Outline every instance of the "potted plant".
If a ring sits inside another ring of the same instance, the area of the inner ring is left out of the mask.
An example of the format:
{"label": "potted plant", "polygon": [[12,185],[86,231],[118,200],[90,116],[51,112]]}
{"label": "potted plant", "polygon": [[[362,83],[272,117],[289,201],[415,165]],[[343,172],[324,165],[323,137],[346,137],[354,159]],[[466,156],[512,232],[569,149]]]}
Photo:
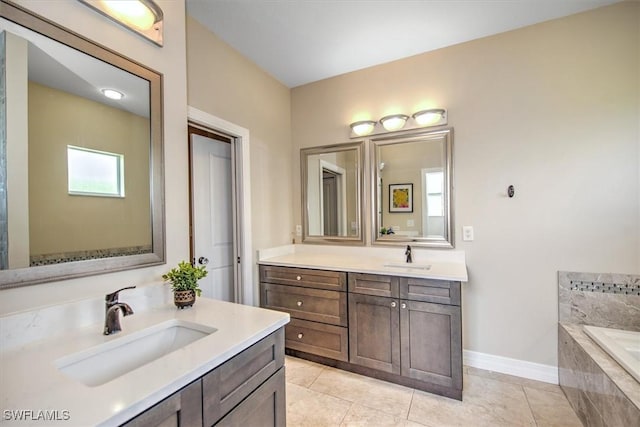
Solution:
{"label": "potted plant", "polygon": [[198,280],[207,276],[207,271],[205,266],[196,267],[186,261],[180,261],[178,266],[172,269],[167,273],[162,276],[163,280],[170,282],[174,296],[174,304],[181,309],[188,306],[192,306],[195,302],[196,296],[200,296],[202,291],[199,287]]}

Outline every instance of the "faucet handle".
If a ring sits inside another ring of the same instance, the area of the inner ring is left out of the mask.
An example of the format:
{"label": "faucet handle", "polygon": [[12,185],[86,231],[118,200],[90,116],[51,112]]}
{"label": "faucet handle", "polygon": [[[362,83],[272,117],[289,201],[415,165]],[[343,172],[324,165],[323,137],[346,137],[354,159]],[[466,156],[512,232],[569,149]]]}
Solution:
{"label": "faucet handle", "polygon": [[131,286],[130,286],[122,288],[111,293],[105,295],[105,302],[109,304],[110,303],[114,303],[118,301],[118,296],[120,291],[137,288],[136,287],[135,285]]}

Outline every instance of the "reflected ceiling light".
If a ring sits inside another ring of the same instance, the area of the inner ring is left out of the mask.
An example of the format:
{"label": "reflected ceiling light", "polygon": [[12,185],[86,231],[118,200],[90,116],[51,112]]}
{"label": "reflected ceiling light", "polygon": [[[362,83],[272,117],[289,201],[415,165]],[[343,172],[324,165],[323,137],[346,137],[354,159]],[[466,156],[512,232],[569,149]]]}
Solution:
{"label": "reflected ceiling light", "polygon": [[415,113],[412,116],[418,125],[423,126],[427,126],[432,125],[438,122],[443,119],[445,113],[445,109],[431,109],[427,110],[423,110]]}
{"label": "reflected ceiling light", "polygon": [[369,134],[373,131],[375,126],[377,122],[370,120],[362,120],[364,121],[359,121],[349,124],[354,134],[358,136],[364,136]]}
{"label": "reflected ceiling light", "polygon": [[384,128],[388,131],[394,131],[399,130],[403,128],[409,116],[402,114],[396,114],[390,115],[384,117],[380,119],[380,122]]}
{"label": "reflected ceiling light", "polygon": [[111,19],[139,34],[145,37],[160,46],[163,46],[163,13],[161,8],[152,0],[78,0]]}
{"label": "reflected ceiling light", "polygon": [[105,97],[115,100],[121,100],[124,96],[124,94],[118,91],[111,89],[103,89],[101,90]]}

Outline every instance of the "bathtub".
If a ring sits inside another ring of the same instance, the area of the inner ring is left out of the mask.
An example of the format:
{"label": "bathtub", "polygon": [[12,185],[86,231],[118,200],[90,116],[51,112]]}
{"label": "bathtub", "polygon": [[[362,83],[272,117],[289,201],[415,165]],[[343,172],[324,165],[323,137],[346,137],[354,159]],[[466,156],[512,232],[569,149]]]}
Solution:
{"label": "bathtub", "polygon": [[640,383],[640,332],[628,331],[592,326],[584,326],[585,333],[590,337],[624,368]]}

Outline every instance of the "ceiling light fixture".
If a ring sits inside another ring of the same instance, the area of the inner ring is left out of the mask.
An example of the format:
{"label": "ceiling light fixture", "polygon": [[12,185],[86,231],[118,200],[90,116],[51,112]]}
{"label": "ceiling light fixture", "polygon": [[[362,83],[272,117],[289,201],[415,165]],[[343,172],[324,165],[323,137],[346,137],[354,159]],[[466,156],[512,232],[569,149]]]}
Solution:
{"label": "ceiling light fixture", "polygon": [[102,89],[101,91],[105,97],[115,100],[120,100],[124,98],[124,94],[118,91],[111,89]]}
{"label": "ceiling light fixture", "polygon": [[152,41],[159,46],[163,46],[163,13],[161,8],[152,0],[77,0],[94,9],[105,16]]}
{"label": "ceiling light fixture", "polygon": [[427,109],[429,110],[424,110],[414,113],[412,116],[418,125],[423,126],[430,126],[436,124],[443,119],[445,113],[445,109]]}
{"label": "ceiling light fixture", "polygon": [[362,120],[364,121],[359,121],[349,124],[354,134],[358,136],[364,136],[372,133],[374,129],[377,122],[372,120]]}

